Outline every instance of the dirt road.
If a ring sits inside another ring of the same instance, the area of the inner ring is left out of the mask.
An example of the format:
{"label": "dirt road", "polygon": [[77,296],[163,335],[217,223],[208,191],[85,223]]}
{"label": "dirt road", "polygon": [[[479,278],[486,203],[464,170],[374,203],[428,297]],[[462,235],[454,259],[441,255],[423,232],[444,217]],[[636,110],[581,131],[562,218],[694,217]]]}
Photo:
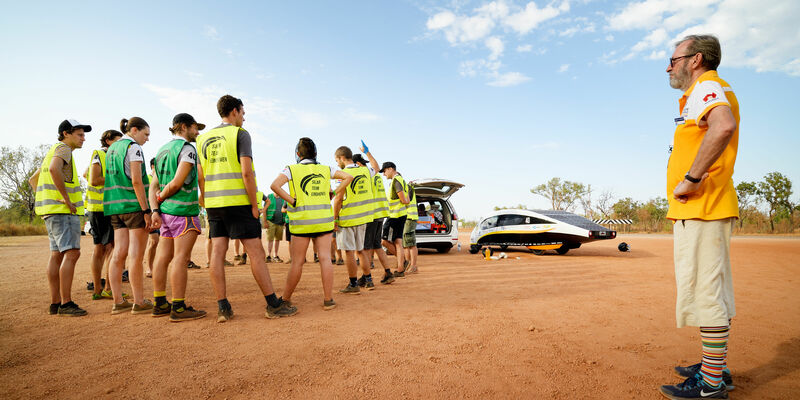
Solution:
{"label": "dirt road", "polygon": [[[75,300],[90,313],[86,318],[62,318],[46,315],[49,300],[45,271],[48,254],[46,237],[0,238],[0,398],[128,398],[132,399],[335,398],[395,399],[400,398],[538,398],[659,399],[658,385],[681,381],[672,372],[673,365],[700,362],[699,332],[692,328],[674,328],[674,283],[671,236],[628,235],[613,241],[594,243],[562,256],[510,251],[508,260],[486,261],[465,251],[446,254],[426,253],[420,257],[420,272],[359,296],[335,295],[339,308],[323,312],[319,266],[309,263],[293,300],[301,312],[295,317],[276,320],[264,319],[264,302],[246,265],[227,268],[229,296],[237,317],[227,324],[215,324],[216,305],[206,268],[189,271],[188,303],[209,312],[210,318],[178,324],[148,316],[110,315],[111,301],[91,301],[84,282],[90,279],[91,238],[84,237],[73,291]],[[800,399],[800,238],[733,238],[732,247],[737,309],[731,332],[729,363],[738,389],[731,393],[731,399]],[[269,264],[276,289],[282,290],[288,265]],[[193,260],[205,266],[205,255],[202,239],[194,249]],[[346,269],[336,266],[335,289],[346,285]],[[620,240],[630,243],[633,252],[621,253],[615,249]],[[151,280],[145,278],[145,294],[152,293]],[[465,250],[468,237],[461,235]]]}

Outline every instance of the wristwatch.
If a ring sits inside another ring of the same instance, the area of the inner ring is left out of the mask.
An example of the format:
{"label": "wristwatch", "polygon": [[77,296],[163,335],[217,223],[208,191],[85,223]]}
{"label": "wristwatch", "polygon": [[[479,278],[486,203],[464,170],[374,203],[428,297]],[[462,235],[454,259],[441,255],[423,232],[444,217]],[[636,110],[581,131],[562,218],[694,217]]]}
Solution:
{"label": "wristwatch", "polygon": [[148,208],[149,209],[143,210],[143,213],[147,215],[147,214],[151,214],[152,210]]}
{"label": "wristwatch", "polygon": [[685,176],[685,179],[693,183],[697,183],[701,182],[701,179],[699,178],[695,178],[693,177],[687,172]]}

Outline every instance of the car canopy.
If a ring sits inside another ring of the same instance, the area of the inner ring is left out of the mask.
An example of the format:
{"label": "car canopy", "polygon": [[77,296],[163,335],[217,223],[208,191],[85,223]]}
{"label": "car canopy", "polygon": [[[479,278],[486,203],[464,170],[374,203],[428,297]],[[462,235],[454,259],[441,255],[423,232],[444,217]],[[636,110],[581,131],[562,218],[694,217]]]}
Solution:
{"label": "car canopy", "polygon": [[431,178],[426,179],[422,179],[414,180],[409,182],[414,188],[417,195],[421,196],[441,198],[446,200],[450,197],[457,191],[465,185],[450,180]]}

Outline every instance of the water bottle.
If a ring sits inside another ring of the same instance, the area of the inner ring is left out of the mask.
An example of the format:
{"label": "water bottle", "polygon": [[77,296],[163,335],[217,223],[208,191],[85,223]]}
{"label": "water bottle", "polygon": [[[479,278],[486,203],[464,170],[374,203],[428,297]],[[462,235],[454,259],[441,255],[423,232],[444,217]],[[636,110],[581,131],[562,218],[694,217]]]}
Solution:
{"label": "water bottle", "polygon": [[457,245],[457,251],[460,252],[461,250],[461,246],[460,241]]}

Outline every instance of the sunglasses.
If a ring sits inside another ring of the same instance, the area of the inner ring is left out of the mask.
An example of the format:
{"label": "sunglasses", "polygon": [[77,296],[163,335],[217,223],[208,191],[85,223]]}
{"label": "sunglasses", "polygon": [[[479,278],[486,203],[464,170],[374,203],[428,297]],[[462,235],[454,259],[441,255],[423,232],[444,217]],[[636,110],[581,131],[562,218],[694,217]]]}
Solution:
{"label": "sunglasses", "polygon": [[694,54],[686,55],[673,58],[670,58],[669,61],[670,67],[673,67],[674,69],[674,62],[684,58],[691,57],[692,57],[698,53],[696,53]]}

